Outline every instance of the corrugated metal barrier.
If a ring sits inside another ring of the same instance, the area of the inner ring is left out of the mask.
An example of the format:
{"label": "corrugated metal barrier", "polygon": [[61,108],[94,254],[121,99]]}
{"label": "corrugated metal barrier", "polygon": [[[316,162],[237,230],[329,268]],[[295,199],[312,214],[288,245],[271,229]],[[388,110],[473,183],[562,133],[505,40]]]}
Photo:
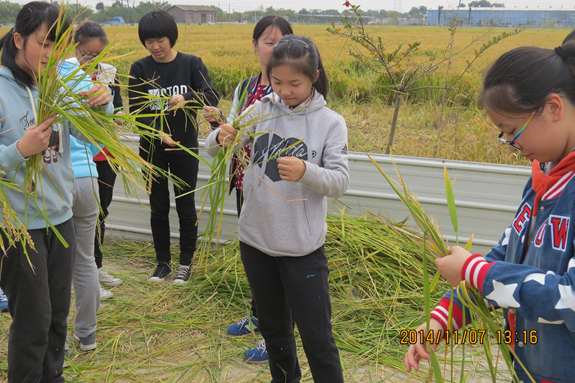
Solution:
{"label": "corrugated metal barrier", "polygon": [[[473,233],[473,251],[484,254],[497,243],[504,230],[511,222],[521,199],[521,194],[530,174],[530,169],[525,167],[397,156],[371,155],[387,174],[398,180],[392,163],[395,163],[407,185],[417,196],[426,213],[434,217],[441,227],[445,237],[451,240],[455,239],[445,196],[444,171],[445,166],[453,182],[453,190],[457,207],[460,243],[464,244]],[[409,212],[365,154],[351,152],[349,159],[351,174],[351,184],[346,194],[337,200],[330,201],[329,208],[332,214],[338,215],[343,206],[352,214],[363,214],[367,212],[383,215],[399,222],[409,216]],[[132,239],[151,240],[149,202],[146,194],[142,192],[136,197],[126,197],[122,183],[117,182],[114,192],[114,197],[106,224],[108,234]],[[234,193],[226,199],[220,241],[227,241],[236,235],[237,222]],[[178,238],[178,221],[172,192],[170,220],[173,238]],[[204,186],[209,178],[209,168],[200,163],[198,187]],[[208,206],[199,220],[199,233],[204,232]],[[211,163],[201,140],[200,145],[200,155]],[[198,212],[201,206],[201,189],[195,193]],[[125,141],[136,151],[132,141]],[[408,223],[415,224],[409,217]]]}

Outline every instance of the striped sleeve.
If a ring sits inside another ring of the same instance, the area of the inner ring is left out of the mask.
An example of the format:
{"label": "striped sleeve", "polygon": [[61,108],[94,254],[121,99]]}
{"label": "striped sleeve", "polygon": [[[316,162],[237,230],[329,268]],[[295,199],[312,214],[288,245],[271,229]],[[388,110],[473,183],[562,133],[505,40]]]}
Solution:
{"label": "striped sleeve", "polygon": [[[440,302],[440,304],[430,313],[430,317],[436,320],[443,326],[444,330],[448,330],[449,307],[451,300],[449,297],[443,297]],[[463,317],[461,308],[457,304],[453,303],[452,314],[453,330],[457,330],[463,326]]]}
{"label": "striped sleeve", "polygon": [[480,290],[481,291],[487,272],[494,262],[488,263],[482,255],[478,254],[474,254],[466,260],[463,266],[462,270],[461,279],[467,281],[471,286]]}

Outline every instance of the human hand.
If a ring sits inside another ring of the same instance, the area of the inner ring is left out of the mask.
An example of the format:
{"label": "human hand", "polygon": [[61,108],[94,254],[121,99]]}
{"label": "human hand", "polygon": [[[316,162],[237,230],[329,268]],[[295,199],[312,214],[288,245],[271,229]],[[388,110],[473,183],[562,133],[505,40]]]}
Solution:
{"label": "human hand", "polygon": [[455,287],[459,285],[462,279],[461,276],[462,270],[465,263],[472,253],[459,246],[450,247],[451,254],[443,257],[437,257],[435,262],[441,274],[446,280],[450,284]]}
{"label": "human hand", "polygon": [[176,95],[171,98],[168,102],[169,106],[173,107],[180,106],[181,106],[181,104],[185,103],[185,99],[183,95],[179,94],[181,95]]}
{"label": "human hand", "polygon": [[[125,125],[124,124],[124,120],[120,118],[118,118],[114,120],[116,124],[116,125],[121,126]],[[127,114],[122,110],[120,110],[116,112],[115,115],[120,116],[124,116]]]}
{"label": "human hand", "polygon": [[215,107],[209,106],[204,106],[202,110],[202,117],[207,121],[211,123],[212,123],[216,122],[220,124],[223,122],[220,117],[221,113],[219,109]]}
{"label": "human hand", "polygon": [[19,142],[17,144],[17,149],[23,157],[27,158],[32,155],[43,152],[48,147],[52,130],[52,125],[56,118],[56,116],[52,116],[46,120],[41,124],[37,126],[31,126],[27,128]]}
{"label": "human hand", "polygon": [[170,135],[164,132],[160,132],[161,139],[162,143],[163,143],[171,147],[173,147],[178,146],[176,145],[180,143],[180,141],[174,142],[176,141],[173,141]]}
{"label": "human hand", "polygon": [[238,131],[230,124],[226,124],[220,125],[220,129],[217,136],[217,141],[220,146],[225,147],[229,147],[233,145],[236,139]]}
{"label": "human hand", "polygon": [[[421,338],[422,332],[426,337],[431,331],[431,337],[435,342],[438,338],[442,340],[444,335],[443,333],[444,330],[441,324],[435,319],[431,318],[430,321],[430,328],[428,333],[427,328],[427,323],[424,323],[418,327],[415,331],[417,335],[417,339],[415,343],[410,345],[405,357],[404,362],[407,373],[411,372],[412,366],[417,371],[419,371],[419,363],[422,358],[425,359],[430,360],[430,356],[423,338]],[[437,350],[438,343],[434,342],[430,344],[433,351]],[[438,332],[442,332],[442,334],[438,337]]]}
{"label": "human hand", "polygon": [[86,91],[79,92],[78,94],[83,97],[87,97],[85,101],[90,105],[96,106],[100,106],[105,105],[109,103],[111,99],[111,95],[108,86],[104,84],[100,83],[94,83],[93,87]]}
{"label": "human hand", "polygon": [[304,161],[296,157],[278,157],[277,160],[277,164],[281,180],[288,181],[297,182],[302,178],[306,170],[306,166]]}

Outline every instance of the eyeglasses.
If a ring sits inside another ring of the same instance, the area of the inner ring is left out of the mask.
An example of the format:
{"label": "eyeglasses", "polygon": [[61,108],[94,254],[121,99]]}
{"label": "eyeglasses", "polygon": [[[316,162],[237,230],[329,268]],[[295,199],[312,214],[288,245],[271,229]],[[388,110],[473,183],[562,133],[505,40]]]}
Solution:
{"label": "eyeglasses", "polygon": [[309,44],[304,41],[300,39],[297,39],[293,38],[291,39],[283,39],[277,42],[276,45],[278,45],[281,43],[286,43],[290,42],[295,41],[302,44],[306,50],[307,49],[309,48]]}
{"label": "eyeglasses", "polygon": [[501,132],[498,136],[498,141],[507,146],[509,146],[517,150],[521,150],[521,148],[515,144],[515,142],[519,137],[527,126],[533,117],[536,112],[537,111],[533,111],[527,120],[519,131],[514,137],[513,139],[509,141],[504,139],[503,137],[505,132]]}
{"label": "eyeglasses", "polygon": [[77,52],[78,52],[81,59],[85,59],[86,60],[91,61],[98,57],[100,55],[98,54],[92,55],[85,53],[78,49],[77,48]]}

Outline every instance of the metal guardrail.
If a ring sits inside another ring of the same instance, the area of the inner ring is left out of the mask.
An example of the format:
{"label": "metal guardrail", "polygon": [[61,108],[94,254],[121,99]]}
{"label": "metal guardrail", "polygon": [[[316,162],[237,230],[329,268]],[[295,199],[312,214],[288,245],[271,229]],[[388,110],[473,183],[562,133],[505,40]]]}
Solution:
{"label": "metal guardrail", "polygon": [[[473,251],[484,254],[496,244],[505,229],[511,222],[521,199],[521,194],[530,174],[530,169],[526,167],[398,156],[376,155],[371,156],[391,178],[398,179],[394,169],[394,162],[408,187],[416,194],[424,210],[436,220],[441,227],[445,237],[451,241],[455,239],[445,196],[444,167],[446,167],[453,182],[453,189],[458,213],[459,239],[463,245],[474,234]],[[364,214],[368,212],[384,215],[398,222],[409,217],[407,222],[413,224],[408,211],[370,160],[366,154],[351,152],[349,156],[351,183],[348,191],[342,197],[328,204],[331,214],[339,215],[342,207],[353,214]],[[121,183],[116,184],[113,201],[109,209],[110,213],[106,223],[107,234],[133,239],[151,240],[149,202],[146,194],[142,192],[136,197],[127,197]],[[237,219],[234,194],[225,201],[220,241],[231,240],[237,233]],[[170,218],[172,237],[178,239],[178,220],[172,195]],[[200,162],[198,187],[204,186],[209,179],[210,169]],[[205,230],[208,206],[199,218],[199,234]],[[204,148],[204,140],[200,140],[200,156],[211,161]],[[196,195],[197,210],[201,207],[201,190]],[[134,143],[126,140],[131,147],[136,150]]]}

